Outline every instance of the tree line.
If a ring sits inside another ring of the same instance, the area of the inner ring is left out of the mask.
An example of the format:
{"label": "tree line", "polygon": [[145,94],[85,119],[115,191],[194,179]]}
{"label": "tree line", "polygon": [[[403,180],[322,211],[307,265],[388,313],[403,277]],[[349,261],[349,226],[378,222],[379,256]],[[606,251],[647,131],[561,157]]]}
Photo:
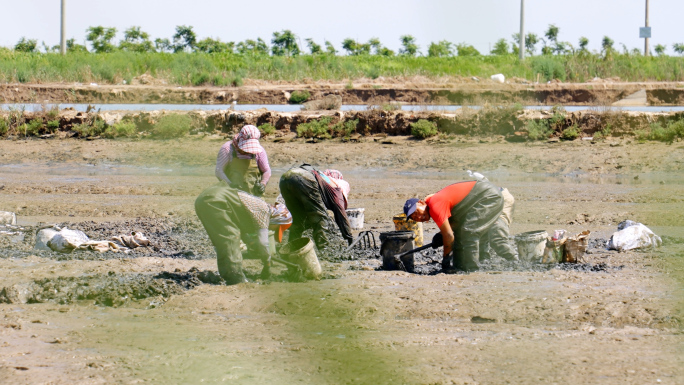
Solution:
{"label": "tree line", "polygon": [[[199,40],[192,26],[181,25],[176,27],[175,32],[171,39],[165,38],[153,39],[137,25],[124,30],[124,38],[116,45],[114,40],[118,32],[116,28],[99,26],[89,27],[86,31],[86,40],[91,46],[90,51],[86,45],[78,44],[73,38],[66,41],[67,52],[83,52],[106,53],[115,51],[176,53],[180,52],[233,53],[249,55],[297,56],[304,53],[298,42],[298,38],[290,29],[273,33],[270,47],[261,37],[255,40],[249,39],[239,42],[226,42],[209,37]],[[567,41],[559,40],[559,28],[551,23],[542,37],[532,32],[525,35],[525,50],[528,56],[536,55],[538,46],[542,55],[584,55],[592,53],[588,50],[589,39],[581,36],[576,46]],[[415,38],[411,35],[400,36],[401,47],[397,53],[383,45],[378,38],[371,38],[366,43],[349,38],[343,40],[342,48],[349,56],[364,55],[393,56],[397,55],[414,57],[422,54]],[[431,42],[426,53],[428,57],[477,56],[481,53],[471,45],[464,43],[455,44],[445,40],[437,42]],[[519,55],[520,33],[512,34],[512,40],[499,39],[490,51],[490,55]],[[330,41],[325,41],[323,47],[310,38],[305,38],[306,47],[311,55],[338,55],[338,51]],[[16,52],[39,52],[37,40],[22,37],[13,48]],[[605,35],[602,40],[600,53],[607,56],[618,51],[613,40]],[[627,54],[640,55],[641,51],[636,48],[630,49],[622,43],[622,53]],[[664,56],[668,46],[657,44],[653,49],[658,56]],[[684,43],[674,43],[672,47],[675,53],[680,55],[684,54]],[[43,41],[42,46],[44,52],[59,52],[59,46],[47,46]]]}

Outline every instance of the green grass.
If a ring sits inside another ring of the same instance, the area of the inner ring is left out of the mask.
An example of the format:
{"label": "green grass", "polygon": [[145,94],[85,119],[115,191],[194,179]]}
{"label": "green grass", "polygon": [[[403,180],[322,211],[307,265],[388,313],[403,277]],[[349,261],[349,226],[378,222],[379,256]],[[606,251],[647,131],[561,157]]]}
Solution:
{"label": "green grass", "polygon": [[684,120],[670,121],[664,126],[660,123],[651,123],[649,131],[637,131],[635,134],[636,138],[641,141],[649,140],[666,142],[671,143],[677,138],[681,139],[684,138]]}
{"label": "green grass", "polygon": [[521,62],[515,56],[435,57],[411,57],[304,55],[293,57],[256,56],[227,53],[152,53],[118,52],[102,54],[84,53],[70,53],[65,56],[54,53],[25,53],[0,49],[0,82],[42,83],[49,82],[70,82],[116,84],[146,73],[176,85],[193,85],[240,86],[245,78],[275,81],[279,80],[297,82],[306,79],[344,81],[353,88],[352,78],[372,77],[424,76],[428,77],[455,76],[488,78],[493,73],[504,73],[508,78],[517,77],[532,80],[539,74],[543,80],[559,79],[574,82],[582,82],[597,77],[605,78],[617,77],[625,81],[684,81],[684,60],[679,57],[648,57],[620,54],[615,54],[606,59],[598,55],[532,56]]}
{"label": "green grass", "polygon": [[310,92],[306,90],[301,91],[297,90],[292,92],[290,97],[289,99],[289,103],[294,104],[301,104],[307,101],[311,96]]}
{"label": "green grass", "polygon": [[103,134],[104,137],[109,138],[132,137],[138,134],[137,125],[133,122],[123,120],[115,124],[106,128]]}
{"label": "green grass", "polygon": [[329,131],[332,118],[328,117],[323,117],[318,120],[312,120],[311,122],[299,124],[296,129],[298,137],[311,138],[328,139],[332,137]]}
{"label": "green grass", "polygon": [[258,128],[262,137],[265,137],[272,134],[276,132],[276,128],[271,124],[269,123],[265,123],[257,127]]}
{"label": "green grass", "polygon": [[166,139],[182,137],[190,132],[194,125],[193,117],[183,114],[171,114],[162,116],[152,127],[150,132],[151,136],[155,138]]}
{"label": "green grass", "polygon": [[415,137],[419,139],[424,139],[433,136],[437,135],[439,131],[436,124],[430,121],[423,119],[421,119],[416,122],[410,124],[411,128],[411,134]]}

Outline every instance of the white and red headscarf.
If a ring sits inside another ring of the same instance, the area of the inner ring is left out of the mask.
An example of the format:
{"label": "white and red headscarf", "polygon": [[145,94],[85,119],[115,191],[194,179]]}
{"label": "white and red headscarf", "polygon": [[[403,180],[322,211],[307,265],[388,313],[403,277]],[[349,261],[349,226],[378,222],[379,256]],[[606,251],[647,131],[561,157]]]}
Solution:
{"label": "white and red headscarf", "polygon": [[348,195],[350,191],[350,186],[348,182],[343,179],[343,175],[340,171],[333,169],[327,169],[323,171],[323,174],[333,179],[336,185],[341,189],[346,203],[348,199]]}
{"label": "white and red headscarf", "polygon": [[246,125],[233,137],[233,146],[235,146],[244,152],[251,154],[256,154],[260,153],[264,151],[263,147],[259,144],[260,132],[256,126],[250,125]]}

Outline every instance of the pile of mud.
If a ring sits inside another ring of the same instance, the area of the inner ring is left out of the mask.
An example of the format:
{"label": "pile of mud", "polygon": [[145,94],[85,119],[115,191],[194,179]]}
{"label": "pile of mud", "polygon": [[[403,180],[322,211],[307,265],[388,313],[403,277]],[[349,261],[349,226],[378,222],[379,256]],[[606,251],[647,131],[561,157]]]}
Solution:
{"label": "pile of mud", "polygon": [[65,277],[47,278],[24,284],[19,284],[9,287],[5,287],[0,290],[0,303],[37,303],[52,302],[62,304],[68,304],[81,300],[90,300],[100,306],[120,306],[131,302],[153,297],[164,302],[169,296],[182,293],[202,284],[223,284],[223,279],[215,272],[192,269],[184,273],[178,272],[174,273],[164,272],[156,275],[138,274],[118,274],[113,272],[98,275],[79,277]]}
{"label": "pile of mud", "polygon": [[[480,272],[512,272],[516,271],[537,272],[543,272],[555,269],[566,271],[576,271],[590,273],[600,272],[605,273],[623,269],[623,265],[612,265],[603,261],[597,264],[585,263],[568,263],[546,264],[524,261],[509,261],[496,255],[491,249],[490,258],[480,261]],[[442,248],[438,249],[427,249],[413,254],[414,264],[414,274],[421,275],[434,275],[442,273],[455,274],[468,274],[461,271],[454,271],[444,272],[441,265],[442,257]],[[379,248],[363,248],[358,246],[345,254],[341,253],[331,256],[324,253],[324,259],[332,261],[339,260],[366,260],[377,259],[380,264],[375,270],[384,270]],[[592,238],[589,242],[587,254],[611,253],[605,249],[608,240],[601,238]],[[356,265],[349,268],[356,269]]]}

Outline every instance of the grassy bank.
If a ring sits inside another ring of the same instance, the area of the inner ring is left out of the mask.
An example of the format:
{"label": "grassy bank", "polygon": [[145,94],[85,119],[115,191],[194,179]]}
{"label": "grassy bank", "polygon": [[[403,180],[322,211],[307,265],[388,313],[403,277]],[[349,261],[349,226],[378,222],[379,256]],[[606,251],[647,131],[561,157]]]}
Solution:
{"label": "grassy bank", "polygon": [[64,56],[54,53],[27,53],[0,50],[0,82],[38,83],[57,82],[70,82],[116,84],[126,81],[129,85],[134,77],[147,73],[170,84],[187,86],[192,85],[241,86],[244,79],[298,82],[305,79],[342,81],[350,79],[407,76],[424,76],[432,78],[447,76],[458,76],[487,78],[493,74],[502,73],[507,76],[535,80],[539,76],[541,81],[555,79],[571,82],[584,82],[595,77],[606,78],[618,77],[623,81],[684,81],[684,59],[677,57],[649,57],[616,53],[605,57],[593,54],[553,56],[549,55],[529,57],[522,63],[513,55],[462,57],[406,57],[360,56],[304,55],[296,57],[242,55],[229,53],[147,53],[121,52],[94,54],[90,53],[70,53]]}

